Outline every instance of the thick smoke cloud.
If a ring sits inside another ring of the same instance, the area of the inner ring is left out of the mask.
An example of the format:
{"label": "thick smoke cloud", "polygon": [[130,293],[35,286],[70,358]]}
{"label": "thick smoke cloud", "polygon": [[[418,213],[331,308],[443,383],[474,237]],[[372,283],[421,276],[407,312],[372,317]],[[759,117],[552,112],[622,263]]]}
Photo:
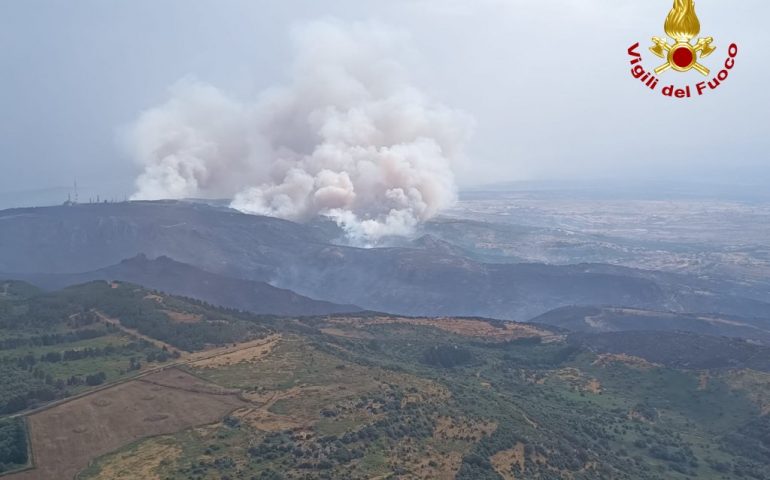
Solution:
{"label": "thick smoke cloud", "polygon": [[411,84],[407,70],[399,60],[410,55],[405,38],[398,33],[372,24],[344,25],[334,21],[315,22],[293,31],[297,55],[289,84],[266,92],[250,105],[235,101],[214,87],[189,80],[174,86],[169,102],[142,115],[134,127],[131,136],[136,158],[144,167],[133,199],[201,197],[232,197],[232,207],[244,212],[302,221],[321,215],[334,219],[351,237],[368,243],[389,235],[407,235],[417,223],[430,218],[455,201],[456,191],[453,167],[460,159],[472,122],[463,114],[436,103]]}

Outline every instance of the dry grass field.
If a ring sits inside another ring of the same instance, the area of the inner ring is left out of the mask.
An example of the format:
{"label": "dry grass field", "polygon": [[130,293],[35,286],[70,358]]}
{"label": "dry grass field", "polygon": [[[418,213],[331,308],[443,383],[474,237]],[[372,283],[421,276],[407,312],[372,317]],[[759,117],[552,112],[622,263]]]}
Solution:
{"label": "dry grass field", "polygon": [[34,454],[35,468],[8,476],[3,480],[60,480],[71,479],[93,459],[143,438],[176,432],[190,427],[216,422],[233,410],[245,404],[236,396],[215,386],[205,388],[205,382],[193,376],[176,369],[171,369],[118,385],[35,414],[28,418],[31,444]]}
{"label": "dry grass field", "polygon": [[281,339],[281,335],[272,335],[266,338],[240,344],[235,348],[224,348],[209,350],[196,354],[190,356],[190,365],[197,368],[217,368],[230,366],[242,363],[253,363],[260,360],[270,354],[274,347],[278,344]]}
{"label": "dry grass field", "polygon": [[518,442],[514,448],[502,451],[497,453],[490,458],[490,460],[496,471],[504,480],[516,480],[516,478],[511,472],[513,466],[516,465],[523,471],[526,465],[525,444]]}
{"label": "dry grass field", "polygon": [[763,416],[770,415],[770,373],[747,370],[735,370],[722,373],[721,377],[730,387],[736,391],[742,391],[760,410]]}
{"label": "dry grass field", "polygon": [[[458,318],[413,318],[384,316],[372,318],[347,317],[334,317],[329,319],[329,323],[347,327],[360,328],[371,325],[384,325],[401,324],[434,328],[451,333],[467,337],[480,338],[492,341],[505,341],[523,338],[536,337],[548,337],[554,334],[549,331],[532,325],[508,322],[497,324],[480,319]],[[339,336],[352,336],[348,333],[340,335],[340,329],[327,329],[326,333]]]}

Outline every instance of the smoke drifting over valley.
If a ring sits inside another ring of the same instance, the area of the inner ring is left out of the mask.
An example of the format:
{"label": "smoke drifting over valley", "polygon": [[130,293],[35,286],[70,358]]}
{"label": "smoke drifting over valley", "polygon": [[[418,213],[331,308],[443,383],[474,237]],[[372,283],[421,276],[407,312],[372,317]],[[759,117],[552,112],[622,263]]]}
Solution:
{"label": "smoke drifting over valley", "polygon": [[367,242],[391,235],[407,235],[416,224],[430,218],[453,203],[457,195],[453,168],[461,158],[473,121],[464,114],[434,102],[411,83],[406,66],[399,61],[409,54],[407,39],[399,33],[374,24],[343,24],[332,20],[311,22],[293,31],[296,56],[289,84],[265,92],[251,104],[237,101],[215,87],[193,80],[183,80],[171,88],[171,98],[164,104],[141,115],[130,133],[133,154],[144,170],[137,180],[134,199],[182,198],[187,197],[232,198],[232,207],[247,213],[304,221],[320,214],[334,219],[353,239]]}

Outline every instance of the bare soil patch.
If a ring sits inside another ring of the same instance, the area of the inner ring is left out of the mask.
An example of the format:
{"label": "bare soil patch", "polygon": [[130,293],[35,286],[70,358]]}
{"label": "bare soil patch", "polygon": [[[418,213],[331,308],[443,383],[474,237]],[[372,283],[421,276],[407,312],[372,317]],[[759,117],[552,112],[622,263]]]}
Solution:
{"label": "bare soil patch", "polygon": [[[252,363],[261,360],[269,355],[281,339],[281,335],[272,335],[266,338],[253,341],[238,345],[237,349],[229,353],[225,353],[194,361],[190,365],[194,367],[211,368],[216,368],[230,366],[245,362]],[[204,353],[209,357],[214,351],[208,351]]]}
{"label": "bare soil patch", "polygon": [[[233,414],[257,430],[272,432],[311,426],[320,419],[316,406],[320,404],[325,404],[348,393],[333,386],[301,386],[282,391],[273,391],[261,393],[244,393],[241,397],[259,407],[240,410]],[[280,401],[292,401],[291,415],[287,415],[276,413],[270,410]],[[306,405],[305,399],[311,404]]]}
{"label": "bare soil patch", "polygon": [[601,384],[598,379],[590,379],[585,388],[588,392],[599,395],[602,391],[602,387]]}
{"label": "bare soil patch", "polygon": [[658,367],[659,365],[650,362],[642,358],[624,354],[600,354],[593,364],[594,365],[605,367],[613,363],[617,363],[641,370],[649,370]]}
{"label": "bare soil patch", "polygon": [[199,323],[203,320],[203,316],[199,314],[195,314],[168,310],[162,310],[169,318],[172,322],[184,324],[189,323]]}
{"label": "bare soil patch", "polygon": [[586,392],[597,395],[602,393],[602,386],[598,379],[586,376],[579,368],[567,367],[552,372],[537,380],[537,384],[545,384],[548,380],[553,380],[564,383],[577,392]]}
{"label": "bare soil patch", "polygon": [[364,331],[353,328],[352,329],[332,328],[321,328],[320,330],[325,334],[344,338],[357,339],[370,339],[374,338],[372,335]]}
{"label": "bare soil patch", "polygon": [[497,473],[505,480],[516,480],[516,479],[512,472],[512,467],[517,464],[521,471],[524,471],[526,462],[525,451],[525,445],[519,441],[514,448],[499,452],[491,457],[491,462]]}
{"label": "bare soil patch", "polygon": [[760,410],[761,415],[770,415],[770,373],[747,370],[735,370],[723,374],[721,378],[733,389],[743,391],[748,397]]}
{"label": "bare soil patch", "polygon": [[[115,386],[32,415],[28,419],[31,444],[35,461],[35,469],[7,476],[5,480],[60,480],[71,479],[94,459],[143,438],[176,432],[191,427],[215,422],[233,410],[246,404],[234,395],[196,392],[196,387],[203,383],[200,379],[175,369],[170,369],[149,376],[142,380],[131,381]],[[150,381],[171,383],[175,386],[161,386]]]}
{"label": "bare soil patch", "polygon": [[[397,465],[409,472],[398,477],[407,480],[421,480],[425,479],[440,480],[453,480],[461,467],[463,455],[469,450],[469,446],[464,452],[456,451],[442,452],[428,445],[421,445],[413,439],[406,439],[395,446],[388,456],[390,465]],[[377,478],[390,478],[389,475]]]}
{"label": "bare soil patch", "polygon": [[433,439],[444,441],[451,440],[463,440],[471,442],[476,442],[480,440],[484,437],[492,434],[497,428],[497,424],[493,422],[477,421],[462,418],[442,417],[437,418]]}
{"label": "bare soil patch", "polygon": [[140,398],[144,401],[154,401],[157,397],[157,392],[161,391],[165,388],[171,388],[186,392],[207,394],[214,395],[237,395],[240,391],[236,389],[229,389],[206,381],[195,376],[177,369],[168,369],[152,375],[141,378],[137,380],[151,385],[150,391],[154,393],[148,393]]}
{"label": "bare soil patch", "polygon": [[264,409],[250,409],[241,411],[235,413],[235,416],[245,423],[258,430],[266,432],[278,432],[307,426],[313,419],[302,418],[295,416],[289,416],[276,414]]}
{"label": "bare soil patch", "polygon": [[182,449],[175,444],[166,442],[162,439],[154,439],[139,445],[134,449],[118,454],[114,460],[104,466],[101,472],[92,479],[97,480],[160,480],[161,478],[156,472],[158,468],[165,461],[172,461],[182,456]]}
{"label": "bare soil patch", "polygon": [[698,390],[701,391],[708,389],[709,384],[710,376],[708,372],[701,372],[699,376],[699,381]]}

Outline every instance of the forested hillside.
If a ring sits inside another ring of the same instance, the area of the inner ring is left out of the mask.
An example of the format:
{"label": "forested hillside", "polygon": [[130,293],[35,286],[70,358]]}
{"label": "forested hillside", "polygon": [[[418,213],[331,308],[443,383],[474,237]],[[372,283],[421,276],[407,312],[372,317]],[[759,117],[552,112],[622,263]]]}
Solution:
{"label": "forested hillside", "polygon": [[95,282],[45,294],[23,282],[0,282],[0,366],[0,414],[11,414],[83,391],[140,371],[144,365],[160,365],[177,360],[186,352],[258,338],[269,333],[268,320],[236,311],[212,307],[202,302],[170,296],[128,284]]}

